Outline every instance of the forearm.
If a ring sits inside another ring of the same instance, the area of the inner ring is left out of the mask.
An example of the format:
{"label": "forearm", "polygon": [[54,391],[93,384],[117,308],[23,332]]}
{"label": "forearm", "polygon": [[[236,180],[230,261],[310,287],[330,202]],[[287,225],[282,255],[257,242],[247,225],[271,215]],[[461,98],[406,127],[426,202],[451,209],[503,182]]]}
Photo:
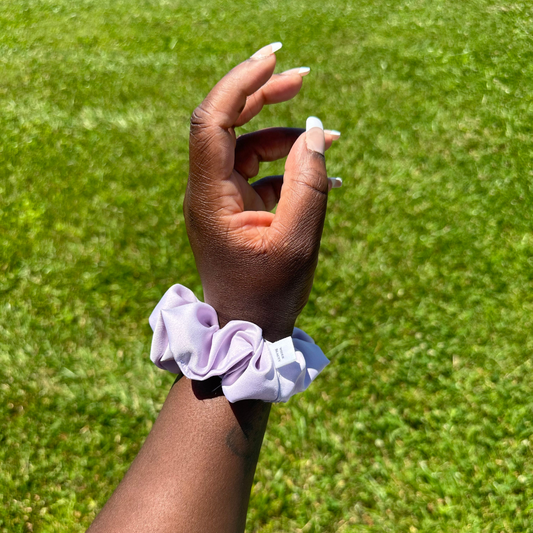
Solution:
{"label": "forearm", "polygon": [[230,404],[223,396],[209,397],[209,389],[214,384],[193,382],[183,377],[173,387],[151,432],[137,457],[123,480],[89,530],[91,533],[104,532],[141,532],[234,533],[244,531],[250,490],[270,410],[270,404],[258,401],[246,401]]}
{"label": "forearm", "polygon": [[[191,117],[189,179],[184,204],[184,218],[209,308],[186,316],[194,321],[193,333],[181,332],[182,321],[168,331],[164,311],[170,323],[174,307],[196,302],[193,294],[178,287],[169,295],[170,309],[159,308],[150,324],[158,334],[151,358],[165,369],[167,363],[174,369],[206,348],[196,337],[212,341],[215,309],[221,326],[235,318],[256,324],[233,347],[233,357],[240,346],[245,346],[242,357],[254,354],[254,366],[242,367],[232,375],[239,380],[249,368],[243,387],[231,398],[250,397],[286,401],[293,393],[304,390],[329,361],[310,339],[297,338],[301,350],[288,350],[286,364],[295,364],[283,375],[261,338],[274,342],[292,334],[294,322],[310,295],[327,205],[328,182],[323,151],[332,143],[331,133],[327,140],[320,120],[311,116],[306,123],[306,132],[283,128],[263,130],[236,138],[235,128],[246,124],[268,103],[287,101],[299,92],[306,69],[296,68],[279,75],[274,74],[278,42],[262,48],[249,59],[230,71],[213,89]],[[182,379],[172,389],[153,429],[133,465],[89,531],[115,532],[234,533],[244,531],[250,490],[271,406],[258,400],[229,403],[224,396],[208,398],[198,389],[210,386]],[[276,160],[287,156],[284,174],[249,183],[258,172],[260,162]],[[228,345],[223,343],[213,353],[228,351]],[[234,383],[231,378],[225,382],[225,394]],[[203,377],[201,369],[193,376]],[[270,211],[277,202],[276,214]]]}

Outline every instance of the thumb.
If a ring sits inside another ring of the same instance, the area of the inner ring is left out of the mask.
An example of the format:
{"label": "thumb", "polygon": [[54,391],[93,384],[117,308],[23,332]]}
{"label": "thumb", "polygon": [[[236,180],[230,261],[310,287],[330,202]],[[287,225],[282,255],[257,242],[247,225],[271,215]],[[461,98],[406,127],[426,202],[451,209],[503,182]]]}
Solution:
{"label": "thumb", "polygon": [[328,191],[328,182],[324,155],[325,147],[324,131],[321,121],[315,117],[308,117],[306,125],[306,132],[300,136],[293,146],[287,158],[285,169],[283,185],[277,210],[271,228],[286,241],[294,245],[307,256],[317,257],[326,212]]}

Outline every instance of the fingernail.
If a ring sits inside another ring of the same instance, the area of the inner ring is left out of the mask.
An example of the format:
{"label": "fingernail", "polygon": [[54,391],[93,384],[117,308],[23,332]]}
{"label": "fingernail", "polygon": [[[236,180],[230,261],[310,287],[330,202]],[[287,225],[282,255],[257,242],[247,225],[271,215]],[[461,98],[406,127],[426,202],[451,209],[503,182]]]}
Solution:
{"label": "fingernail", "polygon": [[250,59],[263,59],[271,55],[279,50],[282,46],[282,42],[274,42],[262,48],[252,55]]}
{"label": "fingernail", "polygon": [[321,121],[316,117],[308,117],[306,123],[306,142],[308,149],[319,153],[324,155],[325,149],[325,143],[323,126]]}
{"label": "fingernail", "polygon": [[325,135],[326,134],[328,134],[333,138],[331,139],[336,140],[340,138],[341,134],[341,132],[334,130],[326,129],[328,130],[324,130]]}
{"label": "fingernail", "polygon": [[310,71],[310,67],[298,67],[300,68],[295,68],[282,72],[281,75],[294,75],[298,74],[302,77],[306,76]]}
{"label": "fingernail", "polygon": [[334,178],[328,178],[329,183],[331,184],[331,188],[338,188],[342,187],[343,183],[342,178],[336,177],[332,177]]}

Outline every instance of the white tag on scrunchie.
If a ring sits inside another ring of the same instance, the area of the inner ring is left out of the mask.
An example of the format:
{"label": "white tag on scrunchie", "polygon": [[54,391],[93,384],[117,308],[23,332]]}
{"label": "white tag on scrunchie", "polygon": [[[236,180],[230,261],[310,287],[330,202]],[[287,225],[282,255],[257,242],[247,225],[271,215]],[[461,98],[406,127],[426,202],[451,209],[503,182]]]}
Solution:
{"label": "white tag on scrunchie", "polygon": [[275,368],[280,368],[296,361],[296,353],[293,342],[292,337],[287,337],[273,343],[266,341],[274,362]]}

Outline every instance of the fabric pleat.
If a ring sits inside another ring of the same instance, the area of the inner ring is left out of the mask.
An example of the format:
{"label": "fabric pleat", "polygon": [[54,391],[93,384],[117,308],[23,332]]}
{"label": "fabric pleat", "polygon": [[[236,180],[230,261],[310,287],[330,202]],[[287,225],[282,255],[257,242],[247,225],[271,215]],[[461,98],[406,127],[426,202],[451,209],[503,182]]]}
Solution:
{"label": "fabric pleat", "polygon": [[296,393],[304,391],[329,362],[320,348],[314,343],[313,339],[301,330],[294,328],[292,338],[297,360],[277,369],[268,344],[263,340],[261,328],[251,322],[232,320],[223,329],[219,327],[217,314],[213,307],[198,300],[191,290],[177,283],[167,291],[152,313],[149,320],[153,335],[150,358],[157,366],[173,373],[181,373],[189,379],[203,381],[215,376],[221,376],[223,394],[231,403],[247,399],[256,399],[268,402],[285,402]]}

